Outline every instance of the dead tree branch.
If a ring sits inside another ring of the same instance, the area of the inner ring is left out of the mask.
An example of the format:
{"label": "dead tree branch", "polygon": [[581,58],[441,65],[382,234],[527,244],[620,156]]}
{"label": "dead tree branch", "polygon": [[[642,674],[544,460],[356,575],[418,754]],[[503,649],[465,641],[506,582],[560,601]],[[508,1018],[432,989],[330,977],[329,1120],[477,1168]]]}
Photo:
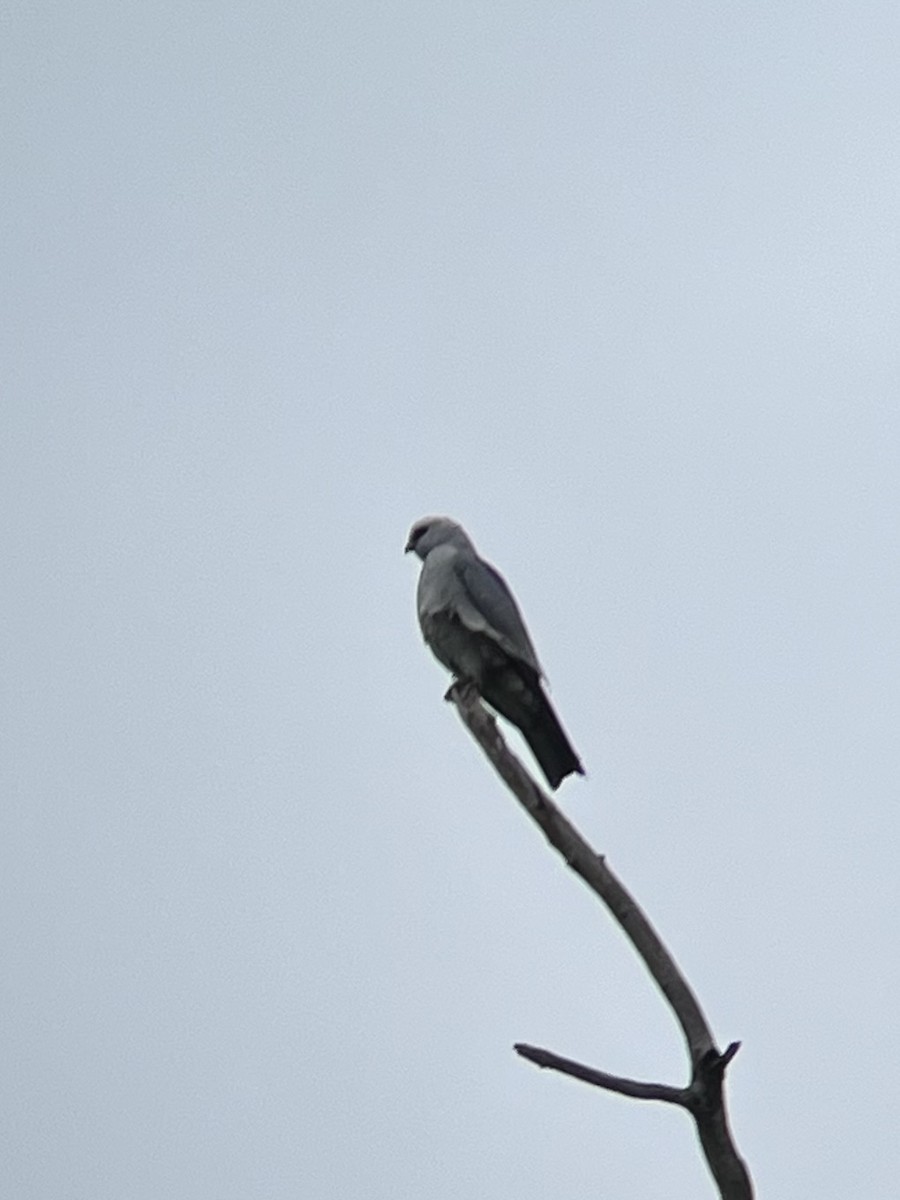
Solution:
{"label": "dead tree branch", "polygon": [[508,749],[493,717],[486,711],[473,687],[455,683],[447,693],[465,724],[505,783],[567,864],[602,901],[626,934],[669,1004],[683,1032],[691,1065],[691,1080],[687,1087],[681,1088],[613,1076],[539,1048],[517,1043],[518,1054],[539,1066],[556,1070],[598,1087],[638,1099],[657,1100],[685,1108],[694,1119],[701,1146],[722,1200],[752,1200],[753,1190],[749,1174],[735,1146],[728,1126],[723,1073],[741,1045],[736,1041],[720,1052],[698,1001],[680,969],[634,898],[607,865],[604,857],[596,853]]}

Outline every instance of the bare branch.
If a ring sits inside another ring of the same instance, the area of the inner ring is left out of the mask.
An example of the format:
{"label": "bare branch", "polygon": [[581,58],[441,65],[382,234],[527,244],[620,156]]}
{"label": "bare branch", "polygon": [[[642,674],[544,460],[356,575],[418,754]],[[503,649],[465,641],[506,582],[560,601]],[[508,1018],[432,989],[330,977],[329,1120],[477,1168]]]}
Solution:
{"label": "bare branch", "polygon": [[668,1002],[682,1029],[692,1066],[690,1087],[681,1089],[615,1077],[536,1048],[519,1045],[516,1051],[539,1066],[553,1068],[592,1084],[636,1098],[660,1100],[688,1108],[695,1120],[701,1145],[723,1200],[752,1200],[753,1190],[749,1175],[730,1134],[723,1090],[724,1072],[740,1045],[733,1042],[723,1054],[718,1051],[711,1029],[690,986],[639,905],[607,865],[510,752],[494,720],[471,685],[454,683],[446,694],[502,779],[565,861],[606,906],[633,945]]}
{"label": "bare branch", "polygon": [[557,1055],[550,1051],[518,1042],[513,1046],[518,1054],[542,1068],[553,1069],[588,1083],[632,1098],[662,1101],[689,1108],[689,1090],[662,1084],[642,1082],[609,1074]]}
{"label": "bare branch", "polygon": [[683,1031],[692,1063],[716,1046],[708,1023],[693,992],[648,919],[635,900],[607,865],[603,856],[597,854],[554,803],[529,775],[519,760],[509,751],[493,717],[485,710],[474,688],[454,683],[447,695],[455,704],[463,720],[500,775],[555,849],[562,855],[566,862],[603,901],[632,943],[671,1006]]}

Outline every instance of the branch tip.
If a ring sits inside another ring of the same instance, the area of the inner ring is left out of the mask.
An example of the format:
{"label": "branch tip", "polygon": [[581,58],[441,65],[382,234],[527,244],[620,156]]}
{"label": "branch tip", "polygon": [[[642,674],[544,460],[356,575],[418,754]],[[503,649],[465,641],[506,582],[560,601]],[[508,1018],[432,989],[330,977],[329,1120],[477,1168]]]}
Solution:
{"label": "branch tip", "polygon": [[721,1056],[720,1061],[721,1068],[723,1071],[734,1058],[741,1047],[742,1043],[739,1041],[733,1041],[726,1049]]}

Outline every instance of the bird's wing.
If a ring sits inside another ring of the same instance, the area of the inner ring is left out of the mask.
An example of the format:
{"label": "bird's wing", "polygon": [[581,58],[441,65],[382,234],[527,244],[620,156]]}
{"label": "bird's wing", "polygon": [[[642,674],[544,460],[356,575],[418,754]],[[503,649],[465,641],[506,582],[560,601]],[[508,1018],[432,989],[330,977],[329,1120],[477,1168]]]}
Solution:
{"label": "bird's wing", "polygon": [[461,587],[455,598],[455,606],[458,617],[467,628],[490,636],[509,654],[530,666],[540,676],[542,671],[529,635],[515,600],[506,582],[494,568],[475,555],[456,554],[453,561],[453,569]]}

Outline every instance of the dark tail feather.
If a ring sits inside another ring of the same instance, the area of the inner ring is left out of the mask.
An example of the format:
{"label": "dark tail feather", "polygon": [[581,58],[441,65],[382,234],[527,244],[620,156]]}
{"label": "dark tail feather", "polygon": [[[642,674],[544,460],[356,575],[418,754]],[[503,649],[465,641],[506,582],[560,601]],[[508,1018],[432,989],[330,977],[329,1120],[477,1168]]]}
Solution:
{"label": "dark tail feather", "polygon": [[573,773],[584,774],[584,769],[543,690],[539,677],[526,665],[507,661],[501,669],[488,674],[482,681],[481,694],[488,703],[520,730],[551,787],[554,791],[566,776]]}
{"label": "dark tail feather", "polygon": [[557,789],[564,778],[573,773],[584,774],[582,765],[546,696],[542,695],[542,710],[533,721],[522,727],[521,731],[552,789]]}

